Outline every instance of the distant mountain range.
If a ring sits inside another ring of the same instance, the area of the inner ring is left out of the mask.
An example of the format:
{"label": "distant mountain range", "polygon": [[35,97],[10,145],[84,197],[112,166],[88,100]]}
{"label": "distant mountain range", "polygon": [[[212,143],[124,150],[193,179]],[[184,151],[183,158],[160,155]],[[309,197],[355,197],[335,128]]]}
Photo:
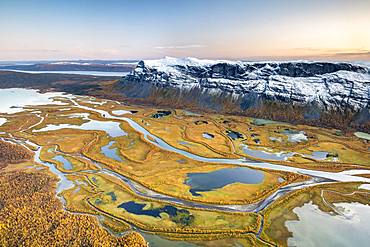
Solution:
{"label": "distant mountain range", "polygon": [[[131,103],[162,107],[171,110],[177,108],[182,108],[200,112],[209,112],[234,115],[241,115],[290,122],[298,124],[306,124],[343,129],[358,129],[370,133],[370,67],[366,64],[297,61],[291,62],[252,62],[217,60],[202,60],[194,58],[186,58],[180,59],[168,57],[160,60],[126,61],[75,61],[31,63],[25,64],[0,65],[0,70],[7,66],[8,69],[27,71],[48,71],[68,71],[68,74],[33,74],[5,71],[0,71],[0,88],[23,87],[29,87],[44,90],[64,91],[70,93],[88,95]],[[102,77],[90,75],[72,75],[69,71],[81,69],[85,71],[129,71],[130,73],[123,77],[108,76]]]}
{"label": "distant mountain range", "polygon": [[202,60],[194,58],[186,58],[180,59],[167,57],[163,59],[140,61],[135,69],[120,81],[120,91],[128,98],[141,102],[178,107],[189,107],[227,113],[240,113],[250,115],[266,117],[282,120],[299,120],[303,122],[321,121],[325,118],[336,116],[344,116],[351,119],[351,123],[369,124],[370,116],[369,112],[370,92],[370,67],[364,64],[360,65],[348,63],[295,61],[291,62],[250,62],[219,60]]}
{"label": "distant mountain range", "polygon": [[80,60],[76,61],[40,61],[18,62],[4,62],[0,63],[0,70],[9,70],[32,71],[89,71],[112,72],[131,72],[136,65],[138,61],[132,60],[113,61],[97,60]]}

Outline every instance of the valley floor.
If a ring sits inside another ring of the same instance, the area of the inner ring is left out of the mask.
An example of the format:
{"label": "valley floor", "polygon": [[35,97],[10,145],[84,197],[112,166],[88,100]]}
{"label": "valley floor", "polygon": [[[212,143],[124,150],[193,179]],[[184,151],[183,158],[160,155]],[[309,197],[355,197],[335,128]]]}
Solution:
{"label": "valley floor", "polygon": [[[39,241],[48,241],[55,236],[67,236],[65,241],[98,246],[105,241],[123,245],[134,242],[139,246],[145,245],[139,233],[143,235],[151,246],[262,246],[287,245],[289,241],[298,241],[294,232],[288,226],[290,222],[300,220],[294,210],[312,202],[321,211],[336,215],[341,215],[336,203],[358,203],[369,206],[370,163],[369,140],[335,130],[251,118],[213,114],[201,114],[178,109],[166,110],[147,107],[123,105],[115,101],[83,96],[56,94],[44,102],[28,100],[23,106],[18,99],[17,106],[22,108],[9,107],[7,113],[0,114],[0,137],[3,141],[21,146],[34,156],[34,160],[16,165],[9,165],[1,170],[0,205],[0,221],[1,241],[10,247],[18,238],[27,246],[33,238]],[[21,221],[31,229],[37,229],[34,233],[24,232]],[[76,230],[67,232],[63,225],[70,222]],[[40,235],[42,229],[47,229],[48,236]],[[40,99],[40,94],[35,91],[33,97]],[[36,210],[40,219],[32,218]],[[35,203],[31,204],[27,198],[34,198]],[[49,174],[48,170],[57,176],[58,180]],[[97,239],[86,239],[93,234]]]}

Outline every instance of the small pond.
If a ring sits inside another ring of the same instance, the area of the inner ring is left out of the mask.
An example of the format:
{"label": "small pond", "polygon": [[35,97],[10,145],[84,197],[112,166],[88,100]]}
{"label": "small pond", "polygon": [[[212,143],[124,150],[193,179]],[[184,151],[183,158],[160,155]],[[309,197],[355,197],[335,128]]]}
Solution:
{"label": "small pond", "polygon": [[304,131],[300,131],[288,129],[286,129],[281,132],[281,133],[286,135],[288,137],[288,141],[291,142],[299,142],[308,141],[308,137],[306,135]]}
{"label": "small pond", "polygon": [[252,169],[245,167],[239,167],[235,168],[227,168],[206,173],[188,173],[184,184],[191,186],[190,193],[194,196],[202,196],[197,192],[203,192],[210,191],[221,188],[229,184],[236,183],[253,184],[257,184],[262,182],[264,178],[264,173],[261,171]]}
{"label": "small pond", "polygon": [[117,197],[115,193],[113,192],[109,192],[106,194],[110,196],[112,201],[116,201],[117,199]]}
{"label": "small pond", "polygon": [[167,116],[171,114],[171,111],[167,111],[161,110],[160,111],[156,111],[158,112],[154,114],[153,113],[152,118],[161,118]]}
{"label": "small pond", "polygon": [[189,116],[200,116],[200,114],[185,110],[183,111],[184,115]]}
{"label": "small pond", "polygon": [[113,110],[112,113],[116,115],[133,114],[132,113],[131,111],[123,110]]}
{"label": "small pond", "polygon": [[238,139],[242,139],[243,138],[243,134],[240,133],[236,131],[231,130],[227,130],[226,132],[229,137],[234,140]]}
{"label": "small pond", "polygon": [[133,201],[129,201],[123,203],[118,206],[118,208],[122,208],[128,212],[131,213],[138,215],[144,215],[151,216],[157,218],[161,218],[161,213],[165,213],[169,215],[170,219],[176,223],[183,225],[187,225],[191,223],[193,221],[194,217],[195,216],[192,216],[188,210],[184,209],[179,209],[175,207],[170,205],[166,205],[160,208],[156,208],[144,209],[145,208],[147,204],[138,203]]}
{"label": "small pond", "polygon": [[254,119],[253,119],[251,123],[258,126],[262,126],[270,124],[279,124],[279,122],[271,120],[264,119],[260,119],[256,118]]}
{"label": "small pond", "polygon": [[279,160],[284,161],[291,157],[295,154],[294,152],[290,152],[286,153],[282,152],[274,153],[261,150],[250,149],[247,145],[243,145],[242,148],[243,152],[249,156],[261,159],[270,160]]}
{"label": "small pond", "polygon": [[320,151],[315,151],[310,155],[304,155],[307,157],[317,160],[323,160],[327,159],[328,155],[328,152]]}
{"label": "small pond", "polygon": [[269,137],[270,140],[274,142],[282,142],[282,138],[280,137],[276,137],[270,136],[272,137]]}
{"label": "small pond", "polygon": [[203,138],[209,139],[213,139],[214,137],[214,135],[206,132],[205,131],[202,135]]}
{"label": "small pond", "polygon": [[63,164],[63,168],[66,170],[71,170],[73,168],[72,163],[63,156],[61,155],[56,155],[53,159],[53,160],[61,162]]}
{"label": "small pond", "polygon": [[101,152],[107,157],[117,161],[121,162],[123,161],[121,157],[120,157],[118,153],[118,149],[116,147],[112,147],[115,143],[115,141],[110,141],[108,144],[102,147],[101,148]]}

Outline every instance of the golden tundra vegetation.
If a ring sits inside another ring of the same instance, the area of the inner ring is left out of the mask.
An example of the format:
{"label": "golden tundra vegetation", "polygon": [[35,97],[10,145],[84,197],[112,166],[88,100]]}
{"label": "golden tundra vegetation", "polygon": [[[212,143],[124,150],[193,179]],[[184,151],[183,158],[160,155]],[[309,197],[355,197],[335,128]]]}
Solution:
{"label": "golden tundra vegetation", "polygon": [[[55,196],[55,186],[58,179],[45,169],[37,170],[31,167],[43,168],[29,160],[32,157],[28,150],[18,145],[0,142],[1,150],[6,150],[6,153],[1,152],[0,156],[4,165],[0,170],[0,246],[45,246],[46,243],[49,246],[142,246],[146,246],[145,241],[141,235],[135,232],[131,232],[124,236],[120,237],[116,237],[112,235],[106,230],[100,227],[96,218],[88,215],[74,214],[69,213],[63,210],[61,203]],[[105,224],[104,220],[101,224]],[[112,223],[108,222],[107,225]]]}
{"label": "golden tundra vegetation", "polygon": [[1,140],[0,141],[0,168],[5,166],[8,164],[19,163],[23,161],[27,161],[31,159],[33,155],[32,156],[32,152],[27,149],[15,144]]}
{"label": "golden tundra vegetation", "polygon": [[[62,99],[68,105],[33,107],[24,112],[6,115],[7,122],[0,127],[0,136],[6,138],[13,137],[19,140],[28,140],[42,147],[40,154],[41,160],[55,165],[73,185],[57,195],[63,199],[65,211],[54,194],[56,179],[44,170],[30,168],[43,166],[29,162],[1,169],[0,198],[0,230],[6,237],[0,237],[5,245],[27,245],[37,238],[40,243],[56,237],[61,245],[75,242],[85,246],[102,246],[113,241],[114,245],[141,246],[145,244],[140,234],[132,230],[134,226],[139,232],[157,234],[170,240],[185,240],[201,246],[232,246],[236,244],[250,246],[286,245],[290,234],[285,226],[285,221],[297,218],[292,209],[312,200],[324,211],[333,210],[325,205],[323,198],[330,203],[344,201],[369,202],[368,194],[355,193],[359,184],[347,183],[314,186],[285,195],[260,212],[233,212],[198,208],[161,201],[152,197],[151,192],[183,200],[214,205],[234,205],[241,206],[261,201],[283,186],[293,183],[308,180],[309,177],[288,172],[263,169],[253,169],[264,175],[260,183],[233,182],[217,188],[198,192],[194,195],[189,184],[189,174],[205,174],[239,166],[227,164],[196,161],[181,154],[164,150],[154,145],[155,141],[134,130],[125,120],[114,120],[125,134],[112,136],[102,130],[77,129],[92,120],[97,124],[109,124],[109,120],[93,111],[77,107],[67,99]],[[167,110],[138,106],[121,105],[117,102],[91,98],[77,97],[76,101],[83,106],[106,111],[115,116],[128,117],[153,134],[172,146],[196,155],[211,158],[232,158],[326,171],[341,171],[351,169],[369,169],[370,154],[368,141],[356,137],[352,134],[335,130],[234,116],[211,114],[203,115],[183,110]],[[116,237],[98,226],[98,218],[100,225],[108,229],[112,234],[129,233],[123,237]],[[137,185],[137,191],[122,181],[122,177]],[[43,132],[43,127],[70,125]],[[38,225],[43,226],[32,232],[26,230]],[[23,220],[30,222],[23,226],[17,224]],[[28,148],[35,151],[35,146],[25,143]],[[320,159],[316,157],[315,153],[321,153]],[[131,112],[122,115],[122,110]],[[47,231],[47,235],[41,235],[42,231]],[[30,159],[27,155],[20,160]]]}

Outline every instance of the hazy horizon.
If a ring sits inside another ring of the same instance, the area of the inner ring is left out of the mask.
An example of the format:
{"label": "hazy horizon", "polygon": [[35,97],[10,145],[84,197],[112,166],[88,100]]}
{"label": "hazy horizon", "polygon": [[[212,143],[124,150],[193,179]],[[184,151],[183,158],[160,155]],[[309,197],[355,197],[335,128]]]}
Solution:
{"label": "hazy horizon", "polygon": [[314,1],[271,1],[224,0],[154,1],[89,1],[85,0],[52,2],[39,0],[22,1],[18,0],[2,0],[0,4],[1,13],[0,20],[0,61],[76,60],[136,60],[161,58],[165,56],[258,61],[271,60],[319,60],[342,61],[370,61],[370,1],[362,0],[348,1],[342,0]]}
{"label": "hazy horizon", "polygon": [[[241,58],[204,58],[192,56],[192,57],[173,57],[179,59],[186,58],[208,59],[217,60],[243,61],[244,62],[270,62],[315,62],[345,62],[362,64],[366,64],[366,65],[370,64],[370,59],[346,59],[324,58],[325,57],[319,58],[296,58],[292,57],[284,58],[279,57],[265,58],[249,58],[245,59]],[[138,62],[142,60],[151,60],[164,59],[167,57],[172,57],[174,56],[165,56],[161,57],[153,58],[131,59],[77,59],[79,58],[73,59],[30,59],[22,60],[24,59],[12,60],[0,60],[0,66],[17,64],[28,63],[30,64],[54,62],[94,62],[92,61],[101,62],[119,62],[134,63]]]}

